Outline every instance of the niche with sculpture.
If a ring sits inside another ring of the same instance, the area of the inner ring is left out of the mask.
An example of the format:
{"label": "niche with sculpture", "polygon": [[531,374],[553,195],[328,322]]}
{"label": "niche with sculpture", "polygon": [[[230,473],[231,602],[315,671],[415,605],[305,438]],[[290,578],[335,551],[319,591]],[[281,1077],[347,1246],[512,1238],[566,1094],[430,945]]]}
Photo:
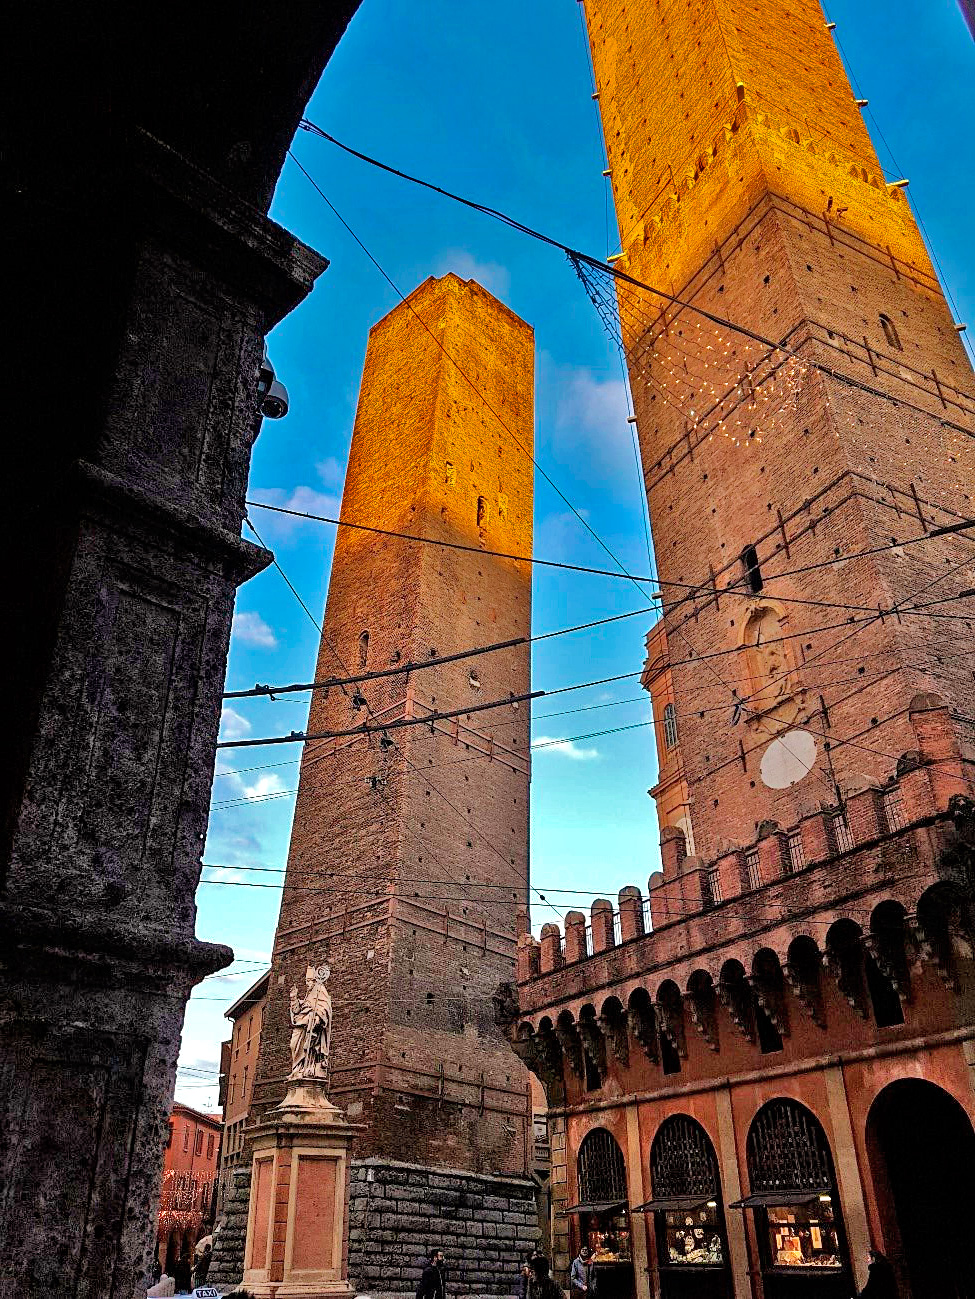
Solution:
{"label": "niche with sculpture", "polygon": [[805,693],[798,676],[791,641],[787,639],[787,616],[773,602],[762,602],[752,608],[744,624],[741,646],[744,651],[743,711],[749,728],[773,735],[795,723],[804,705]]}

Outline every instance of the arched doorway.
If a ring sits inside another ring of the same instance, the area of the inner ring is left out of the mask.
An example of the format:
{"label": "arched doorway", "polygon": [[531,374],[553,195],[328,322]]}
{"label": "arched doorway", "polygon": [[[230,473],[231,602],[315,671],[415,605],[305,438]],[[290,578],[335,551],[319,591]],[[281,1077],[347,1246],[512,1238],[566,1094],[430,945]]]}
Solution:
{"label": "arched doorway", "polygon": [[702,1126],[688,1115],[677,1114],[665,1119],[655,1135],[650,1154],[650,1168],[653,1199],[639,1208],[654,1215],[661,1299],[726,1299],[731,1293],[728,1255],[719,1172],[713,1144]]}
{"label": "arched doorway", "polygon": [[831,1152],[825,1132],[813,1113],[795,1100],[783,1098],[768,1102],[757,1113],[748,1132],[746,1149],[750,1194],[732,1207],[754,1210],[765,1299],[849,1299],[853,1286]]}
{"label": "arched doorway", "polygon": [[579,1202],[564,1211],[576,1215],[579,1225],[579,1239],[575,1247],[589,1246],[596,1271],[594,1288],[609,1299],[632,1299],[634,1284],[625,1161],[620,1145],[608,1130],[598,1127],[587,1134],[579,1146],[576,1165]]}
{"label": "arched doorway", "polygon": [[975,1128],[961,1105],[940,1087],[921,1079],[901,1079],[890,1084],[876,1097],[868,1116],[866,1131],[868,1153],[887,1252],[895,1266],[904,1295],[916,1299],[975,1299],[975,1256],[972,1245],[972,1205],[975,1192]]}

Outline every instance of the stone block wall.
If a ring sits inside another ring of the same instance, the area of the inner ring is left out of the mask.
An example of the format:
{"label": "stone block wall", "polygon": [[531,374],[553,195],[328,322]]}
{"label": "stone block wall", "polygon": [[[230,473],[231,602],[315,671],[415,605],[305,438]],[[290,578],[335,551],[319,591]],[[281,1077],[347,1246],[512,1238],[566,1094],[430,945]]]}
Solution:
{"label": "stone block wall", "polygon": [[357,1291],[372,1294],[413,1294],[431,1248],[441,1248],[447,1260],[450,1295],[513,1295],[518,1293],[520,1261],[540,1240],[533,1181],[526,1178],[495,1177],[374,1159],[353,1162],[350,1188],[349,1279]]}
{"label": "stone block wall", "polygon": [[223,1224],[215,1234],[212,1260],[207,1280],[209,1284],[219,1289],[229,1289],[239,1285],[242,1278],[251,1182],[251,1166],[249,1160],[245,1166],[232,1170],[226,1194]]}

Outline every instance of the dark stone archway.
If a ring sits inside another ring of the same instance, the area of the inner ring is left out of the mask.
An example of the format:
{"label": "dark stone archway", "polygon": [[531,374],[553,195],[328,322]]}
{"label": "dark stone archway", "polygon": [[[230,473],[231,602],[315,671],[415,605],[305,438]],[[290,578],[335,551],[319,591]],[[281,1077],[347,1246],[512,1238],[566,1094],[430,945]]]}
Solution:
{"label": "dark stone archway", "polygon": [[3,133],[4,209],[12,250],[4,279],[12,335],[6,350],[4,479],[8,546],[3,651],[7,739],[0,781],[0,1298],[34,1294],[132,1299],[146,1275],[154,1233],[155,1205],[185,1003],[193,984],[231,959],[230,950],[195,939],[195,902],[235,590],[270,557],[239,538],[250,450],[260,425],[256,382],[264,334],[305,297],[327,262],[265,217],[276,179],[299,115],[358,0],[290,0],[284,3],[107,5],[15,7],[8,17],[9,62]]}
{"label": "dark stone archway", "polygon": [[889,1084],[874,1101],[867,1120],[867,1147],[887,1253],[895,1267],[906,1299],[972,1299],[975,1294],[975,1262],[971,1242],[971,1213],[975,1195],[975,1131],[967,1114],[956,1100],[932,1082],[906,1078]]}

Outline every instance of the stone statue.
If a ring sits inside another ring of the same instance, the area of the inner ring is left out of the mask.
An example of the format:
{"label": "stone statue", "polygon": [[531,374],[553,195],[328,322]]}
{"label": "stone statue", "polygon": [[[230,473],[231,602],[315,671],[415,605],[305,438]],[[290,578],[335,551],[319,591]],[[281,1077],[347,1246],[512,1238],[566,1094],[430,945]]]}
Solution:
{"label": "stone statue", "polygon": [[328,1073],[332,1024],[332,1002],[325,985],[330,973],[329,965],[325,964],[318,967],[308,966],[306,972],[306,994],[300,998],[297,986],[292,986],[290,994],[290,1019],[293,1026],[290,1045],[292,1065],[289,1081],[310,1079],[327,1080]]}

